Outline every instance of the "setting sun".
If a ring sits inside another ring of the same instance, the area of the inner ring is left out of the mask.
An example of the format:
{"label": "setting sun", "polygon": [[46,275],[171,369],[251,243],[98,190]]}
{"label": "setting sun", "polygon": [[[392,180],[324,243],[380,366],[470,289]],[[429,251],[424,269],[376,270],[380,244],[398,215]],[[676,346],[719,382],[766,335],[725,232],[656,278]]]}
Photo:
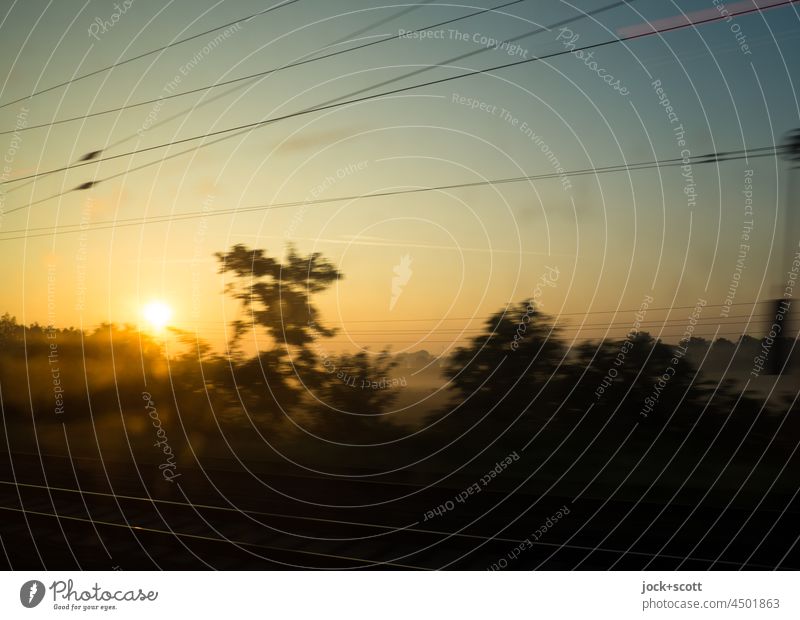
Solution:
{"label": "setting sun", "polygon": [[144,306],[143,311],[143,317],[151,326],[154,330],[162,330],[167,326],[172,316],[172,310],[168,305],[161,301],[153,301]]}

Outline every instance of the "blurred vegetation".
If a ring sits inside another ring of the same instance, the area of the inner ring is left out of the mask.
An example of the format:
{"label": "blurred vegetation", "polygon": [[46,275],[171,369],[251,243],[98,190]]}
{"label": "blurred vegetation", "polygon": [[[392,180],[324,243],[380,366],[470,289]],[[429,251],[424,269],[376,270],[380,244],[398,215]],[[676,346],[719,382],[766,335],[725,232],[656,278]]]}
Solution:
{"label": "blurred vegetation", "polygon": [[[348,355],[328,353],[324,342],[337,331],[323,325],[313,298],[344,276],[318,253],[302,256],[290,248],[284,261],[267,256],[263,250],[237,245],[217,256],[220,272],[232,276],[226,292],[241,302],[242,318],[234,324],[228,354],[216,353],[195,334],[172,330],[169,343],[132,327],[104,324],[91,331],[20,324],[8,314],[0,317],[0,383],[5,429],[38,429],[36,444],[45,437],[44,428],[61,424],[92,426],[98,444],[116,433],[126,450],[141,437],[144,452],[152,435],[141,394],[150,393],[176,454],[196,453],[213,442],[216,455],[236,454],[239,441],[248,438],[280,455],[359,460],[367,467],[386,462],[466,463],[479,454],[490,460],[530,445],[529,454],[548,458],[562,446],[561,454],[574,455],[591,443],[589,458],[600,465],[614,458],[634,459],[660,450],[667,459],[678,447],[724,461],[728,450],[758,458],[767,451],[795,444],[800,430],[789,401],[771,408],[733,382],[708,381],[698,371],[697,358],[729,360],[735,343],[693,338],[682,352],[644,332],[601,342],[567,342],[553,321],[527,301],[502,310],[487,320],[484,331],[447,358],[439,376],[449,400],[444,407],[434,405],[418,423],[428,428],[413,437],[391,409],[401,390],[369,387],[370,383],[393,376],[400,358],[384,352]],[[271,346],[250,356],[244,353],[240,342],[249,329],[268,335]],[[748,363],[760,341],[746,337],[738,343],[745,352],[739,363]],[[55,371],[64,407],[58,408]],[[372,451],[353,452],[352,445],[372,447]]]}

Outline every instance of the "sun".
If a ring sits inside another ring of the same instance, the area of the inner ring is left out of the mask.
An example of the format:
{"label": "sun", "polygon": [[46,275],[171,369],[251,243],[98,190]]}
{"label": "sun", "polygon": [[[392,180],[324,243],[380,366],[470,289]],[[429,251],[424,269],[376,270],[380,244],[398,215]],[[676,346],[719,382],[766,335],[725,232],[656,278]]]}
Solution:
{"label": "sun", "polygon": [[154,330],[159,331],[163,330],[169,323],[172,316],[172,311],[168,304],[161,301],[151,301],[143,307],[142,313],[144,318],[151,326]]}

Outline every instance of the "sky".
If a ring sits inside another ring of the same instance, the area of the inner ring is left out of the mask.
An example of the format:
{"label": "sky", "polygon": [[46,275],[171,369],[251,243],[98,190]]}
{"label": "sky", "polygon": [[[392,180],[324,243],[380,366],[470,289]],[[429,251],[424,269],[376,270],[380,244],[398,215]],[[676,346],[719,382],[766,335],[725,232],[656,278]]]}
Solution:
{"label": "sky", "polygon": [[[792,173],[786,161],[772,156],[679,167],[561,177],[557,169],[574,170],[779,145],[787,132],[800,126],[798,97],[800,14],[796,4],[597,47],[590,59],[571,53],[281,120],[180,156],[200,141],[150,148],[229,128],[283,116],[361,91],[363,96],[619,38],[650,22],[662,28],[684,13],[698,20],[753,3],[637,1],[589,16],[610,2],[522,2],[425,32],[428,37],[404,37],[266,75],[261,79],[39,129],[20,129],[145,101],[281,66],[325,53],[434,24],[502,3],[420,3],[303,0],[34,97],[29,94],[264,10],[270,4],[239,1],[28,2],[6,3],[0,13],[1,104],[23,99],[0,109],[0,143],[5,167],[0,218],[0,258],[4,267],[0,307],[25,322],[92,328],[104,322],[140,324],[145,305],[159,299],[172,309],[172,323],[220,346],[241,309],[228,295],[214,255],[240,242],[280,258],[291,243],[302,253],[322,252],[345,276],[317,299],[326,322],[342,328],[335,347],[447,352],[499,308],[534,296],[541,311],[557,316],[571,337],[598,338],[625,334],[644,298],[652,298],[647,319],[673,321],[661,335],[680,335],[692,308],[702,300],[707,335],[742,332],[741,317],[764,310],[749,303],[781,295],[780,276],[800,238],[800,222],[786,215]],[[418,189],[543,174],[552,178],[256,210],[249,207]],[[15,183],[12,179],[63,167],[96,150],[114,159]],[[203,216],[140,225],[136,219],[182,214]],[[730,319],[719,316],[735,280]],[[369,90],[376,85],[426,67],[429,71]],[[76,232],[53,234],[53,228],[83,224]],[[583,14],[563,30],[551,24]],[[67,190],[110,177],[85,191]]]}

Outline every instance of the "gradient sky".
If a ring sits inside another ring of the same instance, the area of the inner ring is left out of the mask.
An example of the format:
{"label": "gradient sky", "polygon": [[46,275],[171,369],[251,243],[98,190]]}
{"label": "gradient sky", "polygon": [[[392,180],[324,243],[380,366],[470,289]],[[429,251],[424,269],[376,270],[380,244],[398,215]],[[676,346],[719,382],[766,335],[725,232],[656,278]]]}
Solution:
{"label": "gradient sky", "polygon": [[[367,323],[374,320],[446,318],[445,329],[479,326],[461,317],[481,317],[532,295],[548,267],[558,267],[560,278],[539,297],[543,311],[597,326],[613,316],[576,313],[636,308],[647,294],[655,307],[723,304],[734,272],[743,224],[745,169],[753,170],[754,227],[736,303],[773,297],[784,251],[786,163],[774,157],[692,166],[698,201],[689,206],[680,168],[573,177],[568,191],[555,179],[216,216],[216,210],[554,172],[552,163],[519,127],[526,122],[567,170],[678,157],[681,150],[651,82],[660,80],[685,130],[686,147],[694,154],[770,146],[800,124],[798,99],[800,7],[793,5],[596,49],[597,66],[618,78],[631,94],[621,95],[572,54],[283,121],[75,193],[11,213],[7,211],[96,179],[101,179],[187,148],[190,143],[51,175],[3,196],[0,243],[3,272],[0,307],[24,321],[91,327],[103,322],[136,323],[149,299],[162,299],[174,308],[174,324],[219,344],[239,308],[226,296],[212,254],[241,242],[282,256],[289,241],[302,252],[320,251],[342,270],[346,278],[318,299],[326,319],[352,333],[336,340],[360,346],[445,350],[460,334],[435,330],[439,322]],[[150,105],[96,118],[0,136],[0,148],[11,160],[10,178],[59,167],[99,148],[108,156],[290,113],[478,48],[474,35],[503,40],[607,4],[599,2],[530,2],[446,26],[466,36],[424,40],[401,39],[274,74],[208,104],[225,87],[168,101],[155,112],[156,123],[177,114],[177,119],[137,135],[155,109]],[[177,74],[181,91],[286,64],[408,8],[410,4],[303,0],[247,22],[206,55],[201,51],[217,32],[0,110],[0,128],[11,131],[21,118],[32,125],[159,97]],[[135,1],[112,28],[92,39],[88,31],[95,19],[112,19],[114,2],[70,3],[33,0],[15,3],[0,15],[0,60],[5,74],[0,103],[245,16],[269,6],[261,2]],[[615,38],[619,29],[717,6],[710,2],[639,1],[569,24],[579,46]],[[449,67],[439,67],[374,92],[565,49],[557,29],[522,39],[517,55],[491,49]],[[499,4],[427,3],[359,36],[386,36]],[[205,211],[207,218],[58,235],[46,234],[54,226]],[[412,274],[391,311],[393,268],[410,255]],[[647,319],[684,319],[690,311],[651,312]],[[616,337],[631,327],[631,313],[616,316]],[[380,332],[381,329],[432,329],[424,343],[412,332]],[[742,52],[731,25],[745,37],[752,54]],[[456,101],[460,95],[485,104],[482,111]],[[184,74],[180,70],[200,52],[203,58]],[[787,236],[796,247],[799,228],[793,224]],[[582,335],[599,339],[606,330],[594,328]],[[703,318],[719,317],[719,307],[708,307]],[[749,314],[752,308],[738,305],[732,314]]]}

